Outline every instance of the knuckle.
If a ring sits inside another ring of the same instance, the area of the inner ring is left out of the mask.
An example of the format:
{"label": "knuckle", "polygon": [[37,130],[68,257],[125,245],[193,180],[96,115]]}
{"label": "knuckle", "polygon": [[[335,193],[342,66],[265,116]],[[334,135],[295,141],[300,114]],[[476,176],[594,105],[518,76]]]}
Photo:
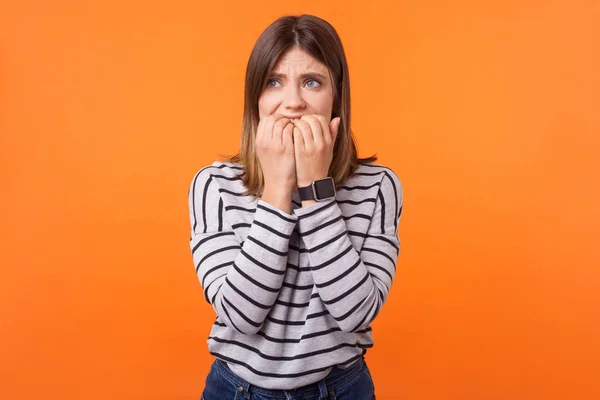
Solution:
{"label": "knuckle", "polygon": [[289,119],[285,118],[280,118],[275,124],[275,126],[279,129],[283,129],[283,127],[289,123]]}

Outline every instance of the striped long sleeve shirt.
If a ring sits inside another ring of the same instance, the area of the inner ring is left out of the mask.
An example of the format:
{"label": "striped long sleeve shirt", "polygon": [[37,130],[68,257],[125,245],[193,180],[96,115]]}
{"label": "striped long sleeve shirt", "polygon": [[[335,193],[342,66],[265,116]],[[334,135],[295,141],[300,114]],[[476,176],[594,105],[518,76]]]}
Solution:
{"label": "striped long sleeve shirt", "polygon": [[303,207],[298,194],[293,192],[291,215],[262,200],[243,195],[245,188],[239,175],[243,168],[235,164],[218,161],[198,171],[193,179],[189,192],[189,206],[191,225],[191,249],[197,275],[202,287],[204,298],[215,310],[217,317],[207,341],[210,354],[228,363],[233,372],[250,383],[264,388],[286,390],[317,382],[328,374],[333,367],[346,368],[361,357],[373,344],[371,323],[378,314],[387,297],[394,278],[399,250],[398,226],[402,209],[402,186],[396,174],[389,167],[373,164],[362,164],[337,192],[336,198]]}

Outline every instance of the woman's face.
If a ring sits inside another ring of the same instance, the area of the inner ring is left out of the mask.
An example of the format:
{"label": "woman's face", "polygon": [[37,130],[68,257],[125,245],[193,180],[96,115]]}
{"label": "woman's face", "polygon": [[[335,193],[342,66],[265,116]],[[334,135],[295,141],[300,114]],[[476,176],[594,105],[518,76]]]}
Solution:
{"label": "woman's face", "polygon": [[259,98],[258,105],[260,118],[275,114],[280,114],[295,119],[307,114],[316,114],[324,116],[329,120],[331,119],[333,103],[333,88],[328,68],[317,60],[307,53],[297,48],[293,48],[282,55],[267,80],[267,86]]}

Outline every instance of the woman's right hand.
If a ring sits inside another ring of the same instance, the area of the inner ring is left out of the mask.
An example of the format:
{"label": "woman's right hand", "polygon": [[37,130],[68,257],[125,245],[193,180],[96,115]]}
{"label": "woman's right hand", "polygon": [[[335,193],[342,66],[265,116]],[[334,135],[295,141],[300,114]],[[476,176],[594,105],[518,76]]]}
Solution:
{"label": "woman's right hand", "polygon": [[293,139],[293,130],[294,126],[290,119],[278,114],[274,114],[261,119],[258,125],[256,140],[256,149],[264,177],[265,192],[276,190],[279,194],[289,193],[290,197],[296,186],[295,153]]}

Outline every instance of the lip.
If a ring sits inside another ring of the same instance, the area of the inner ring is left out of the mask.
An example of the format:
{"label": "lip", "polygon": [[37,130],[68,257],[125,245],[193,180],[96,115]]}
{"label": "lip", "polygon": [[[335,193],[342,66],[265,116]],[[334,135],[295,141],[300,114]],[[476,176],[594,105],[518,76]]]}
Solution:
{"label": "lip", "polygon": [[289,119],[301,119],[302,115],[296,116],[291,116],[285,115],[283,116]]}

